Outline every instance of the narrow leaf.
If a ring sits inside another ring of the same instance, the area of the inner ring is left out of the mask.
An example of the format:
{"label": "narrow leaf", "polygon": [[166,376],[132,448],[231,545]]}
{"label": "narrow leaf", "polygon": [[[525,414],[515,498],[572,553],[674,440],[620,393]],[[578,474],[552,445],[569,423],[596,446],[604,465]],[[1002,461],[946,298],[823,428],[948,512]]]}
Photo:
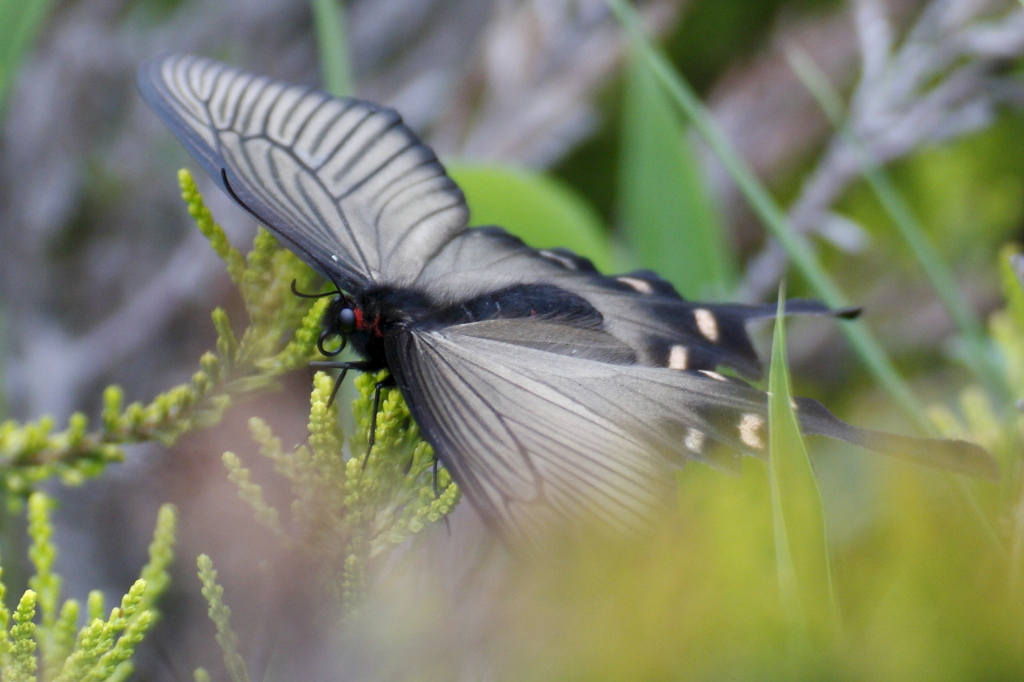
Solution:
{"label": "narrow leaf", "polygon": [[955,278],[938,253],[913,210],[891,177],[843,122],[844,110],[838,94],[826,75],[806,52],[793,47],[787,54],[790,66],[819,105],[855,155],[863,176],[884,210],[908,246],[957,327],[964,341],[967,362],[978,376],[998,395],[1007,397],[1008,391],[1000,370],[994,361],[981,323],[961,293]]}
{"label": "narrow leaf", "polygon": [[734,287],[736,269],[724,242],[723,221],[703,180],[700,167],[685,127],[656,79],[640,58],[629,59],[624,92],[624,109],[620,174],[618,185],[619,217],[628,239],[643,266],[651,268],[675,284],[684,297],[696,299],[722,299]]}
{"label": "narrow leaf", "polygon": [[[646,65],[713,150],[764,225],[778,241],[817,296],[832,307],[846,307],[849,302],[821,264],[805,238],[792,230],[782,209],[718,127],[691,87],[664,56],[647,39],[636,11],[624,0],[605,0],[628,34],[632,49],[643,58]],[[934,428],[923,409],[876,339],[862,322],[841,325],[843,330],[855,351],[875,378],[896,400],[926,433],[934,433]]]}
{"label": "narrow leaf", "polygon": [[837,621],[828,556],[823,506],[818,486],[799,427],[793,405],[785,350],[784,287],[780,290],[769,379],[769,472],[779,588],[784,611],[794,630],[795,645],[800,646],[811,644],[821,647],[831,641]]}
{"label": "narrow leaf", "polygon": [[32,46],[52,7],[54,0],[0,0],[0,113],[2,113],[10,87],[13,82],[18,69],[25,55]]}
{"label": "narrow leaf", "polygon": [[312,0],[314,22],[320,59],[321,73],[325,91],[336,96],[350,96],[355,92],[351,71],[344,10],[340,0]]}

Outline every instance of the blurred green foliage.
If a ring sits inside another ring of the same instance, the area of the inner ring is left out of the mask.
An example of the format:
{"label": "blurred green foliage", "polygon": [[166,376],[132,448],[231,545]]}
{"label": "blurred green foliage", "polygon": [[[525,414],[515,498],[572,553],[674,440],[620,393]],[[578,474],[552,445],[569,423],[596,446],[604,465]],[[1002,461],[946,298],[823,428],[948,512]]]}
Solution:
{"label": "blurred green foliage", "polygon": [[768,386],[769,479],[779,594],[789,629],[788,646],[791,655],[806,656],[834,645],[838,623],[829,560],[823,503],[807,449],[802,438],[795,411],[786,356],[785,311],[785,286],[780,288]]}
{"label": "blurred green foliage", "polygon": [[[318,574],[309,589],[335,598],[334,608],[348,617],[360,604],[368,577],[376,574],[378,564],[389,557],[389,551],[443,518],[457,505],[461,494],[445,469],[435,469],[434,451],[421,437],[397,388],[383,388],[376,420],[373,414],[375,385],[384,375],[364,374],[354,379],[360,394],[352,406],[358,424],[348,441],[348,457],[344,457],[346,437],[338,421],[337,404],[330,402],[336,380],[320,371],[314,379],[309,426],[309,443],[286,453],[266,423],[254,417],[249,423],[253,437],[260,445],[260,454],[274,462],[275,471],[289,481],[293,493],[287,530],[282,512],[266,503],[261,489],[236,455],[225,452],[224,463],[243,500],[252,507],[257,519],[273,531],[285,546],[310,557]],[[376,435],[372,450],[367,451],[369,430],[375,423]]]}
{"label": "blurred green foliage", "polygon": [[344,6],[340,0],[312,0],[313,16],[325,90],[334,96],[351,96],[356,94],[350,65]]}
{"label": "blurred green foliage", "polygon": [[857,160],[861,174],[882,207],[889,222],[893,225],[944,306],[957,328],[965,361],[990,390],[1005,399],[1004,382],[989,350],[982,326],[959,289],[950,268],[946,264],[917,215],[890,175],[870,153],[845,122],[842,101],[825,74],[808,54],[794,47],[787,55],[790,66],[814,97]]}
{"label": "blurred green foliage", "polygon": [[598,268],[607,271],[612,267],[613,258],[606,230],[594,210],[573,190],[558,179],[546,174],[508,166],[471,164],[454,162],[447,164],[448,174],[463,188],[471,213],[471,225],[500,225],[535,248],[570,247],[579,254],[592,260]]}
{"label": "blurred green foliage", "polygon": [[215,352],[204,353],[192,380],[158,395],[147,406],[137,401],[125,406],[123,392],[117,385],[106,388],[100,424],[91,429],[86,415],[74,413],[63,431],[54,432],[54,421],[49,415],[21,425],[11,419],[0,424],[0,487],[15,494],[8,498],[14,504],[42,481],[59,476],[66,484],[78,484],[103,472],[108,464],[123,459],[123,445],[157,440],[169,445],[184,433],[217,424],[236,397],[274,388],[277,377],[321,357],[316,349],[324,301],[318,308],[291,293],[291,282],[296,282],[300,290],[312,291],[317,283],[315,274],[264,230],[257,233],[252,251],[245,257],[230,245],[222,228],[214,222],[187,170],[178,174],[183,198],[196,224],[225,263],[229,275],[240,290],[250,322],[240,338],[235,335],[226,312],[218,307],[211,316],[218,335]]}
{"label": "blurred green foliage", "polygon": [[37,35],[41,30],[53,4],[53,0],[0,0],[0,116],[2,116],[10,88],[17,74],[19,66],[32,45]]}
{"label": "blurred green foliage", "polygon": [[737,62],[753,55],[766,44],[775,25],[783,18],[791,18],[837,7],[842,0],[697,0],[687,5],[682,22],[665,41],[666,52],[699,92],[703,92],[713,85],[725,70],[735,66]]}
{"label": "blurred green foliage", "polygon": [[[843,0],[695,0],[686,3],[681,19],[662,42],[673,63],[703,95],[727,72],[765,46],[773,30],[781,20],[827,10],[841,4]],[[626,87],[625,77],[609,85],[599,102],[602,119],[598,130],[558,162],[555,171],[581,193],[611,225],[616,220],[617,200],[616,180],[621,177],[619,153],[622,147],[623,117],[620,94]]]}
{"label": "blurred green foliage", "polygon": [[724,222],[704,181],[701,165],[688,135],[690,127],[684,126],[658,81],[639,56],[627,60],[621,156],[617,197],[621,228],[638,261],[673,283],[684,297],[696,300],[724,300],[736,285],[736,266],[726,244]]}
{"label": "blurred green foliage", "polygon": [[[833,308],[847,307],[849,302],[839,282],[825,267],[807,236],[794,230],[780,204],[720,128],[693,88],[645,33],[640,16],[626,0],[605,0],[627,35],[630,48],[670,97],[682,116],[686,117],[714,153],[767,233],[777,241],[793,269],[800,274],[816,298]],[[931,427],[921,405],[871,330],[862,322],[854,322],[840,327],[855,354],[874,378],[916,423],[919,428],[927,432]]]}
{"label": "blurred green foliage", "polygon": [[[1008,114],[997,119],[993,125],[974,134],[941,146],[929,146],[892,166],[892,174],[907,200],[946,261],[975,277],[989,277],[983,284],[991,286],[996,283],[996,270],[991,267],[992,259],[1003,240],[1019,238],[1024,220],[1024,156],[1018,153],[1017,144],[1024,134],[1024,118]],[[912,265],[913,255],[896,241],[896,235],[886,227],[888,223],[881,206],[865,182],[859,182],[849,191],[837,208],[853,218],[870,232],[873,239],[872,254],[885,254],[884,267],[901,269]]]}
{"label": "blurred green foliage", "polygon": [[[230,623],[231,609],[223,601],[223,587],[217,583],[217,572],[213,567],[213,563],[208,555],[203,554],[198,557],[197,562],[203,594],[209,605],[208,613],[217,630],[216,638],[223,651],[224,665],[232,682],[249,682],[250,679],[246,665],[238,650],[239,645],[237,636],[233,630]],[[209,680],[208,674],[201,668],[195,671],[194,678],[198,680]]]}

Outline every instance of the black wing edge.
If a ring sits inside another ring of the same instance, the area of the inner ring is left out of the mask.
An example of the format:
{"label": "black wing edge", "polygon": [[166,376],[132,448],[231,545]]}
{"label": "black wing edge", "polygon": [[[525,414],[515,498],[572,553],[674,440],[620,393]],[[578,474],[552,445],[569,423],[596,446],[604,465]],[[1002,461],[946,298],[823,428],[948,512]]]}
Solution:
{"label": "black wing edge", "polygon": [[163,64],[171,59],[186,59],[184,55],[166,53],[146,59],[138,68],[136,81],[137,87],[142,97],[205,170],[221,187],[225,192],[229,191],[222,179],[223,162],[216,150],[209,147],[196,132],[187,126],[182,125],[177,115],[167,103],[175,97],[168,90],[160,72]]}
{"label": "black wing edge", "polygon": [[996,482],[1000,479],[1000,468],[995,458],[983,448],[976,444],[961,440],[924,438],[879,432],[853,426],[837,418],[820,402],[806,398],[795,398],[801,426],[805,433],[824,436],[849,442],[865,449],[908,461]]}

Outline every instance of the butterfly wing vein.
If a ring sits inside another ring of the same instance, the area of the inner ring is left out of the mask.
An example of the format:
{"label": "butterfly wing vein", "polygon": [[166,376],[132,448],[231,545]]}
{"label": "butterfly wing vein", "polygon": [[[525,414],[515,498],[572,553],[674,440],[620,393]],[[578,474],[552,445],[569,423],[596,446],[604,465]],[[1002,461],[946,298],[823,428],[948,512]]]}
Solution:
{"label": "butterfly wing vein", "polygon": [[448,241],[465,230],[469,214],[461,191],[447,176],[431,150],[419,142],[394,111],[356,100],[338,99],[310,88],[288,86],[207,60],[188,56],[171,56],[149,62],[139,73],[142,93],[212,176],[219,180],[226,174],[227,186],[262,221],[288,241],[320,271],[351,291],[373,283],[405,286],[415,279],[431,256]]}

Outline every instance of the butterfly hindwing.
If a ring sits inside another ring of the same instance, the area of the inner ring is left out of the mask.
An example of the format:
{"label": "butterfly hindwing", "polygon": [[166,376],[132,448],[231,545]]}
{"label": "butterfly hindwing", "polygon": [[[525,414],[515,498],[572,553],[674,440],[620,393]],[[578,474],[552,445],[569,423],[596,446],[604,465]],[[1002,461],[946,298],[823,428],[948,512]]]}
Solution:
{"label": "butterfly hindwing", "polygon": [[465,229],[469,214],[461,191],[448,176],[432,151],[418,140],[395,111],[358,100],[332,97],[323,92],[251,75],[216,62],[189,56],[173,55],[150,60],[138,72],[141,93],[211,176],[314,267],[347,290],[356,290],[374,282],[402,286],[414,279],[433,254],[452,237]]}
{"label": "butterfly hindwing", "polygon": [[[619,529],[646,527],[672,495],[670,467],[692,459],[734,469],[736,452],[765,456],[768,444],[767,395],[743,382],[708,371],[675,371],[630,363],[628,348],[606,333],[547,321],[516,319],[487,321],[430,330],[409,330],[389,339],[387,350],[395,378],[420,429],[482,517],[513,540],[532,542],[553,519],[562,524],[590,520]],[[994,477],[991,457],[980,447],[961,441],[921,439],[869,431],[842,422],[815,400],[797,399],[796,409],[803,432],[840,439],[877,451],[988,478]]]}
{"label": "butterfly hindwing", "polygon": [[[620,367],[604,362],[606,351],[620,345],[606,335],[599,359],[574,358],[566,352],[551,352],[496,340],[506,331],[515,337],[525,331],[572,340],[574,328],[555,323],[496,320],[429,331],[409,331],[389,339],[388,352],[395,378],[420,428],[476,510],[507,538],[519,543],[535,541],[550,525],[592,519],[614,528],[635,529],[645,526],[670,493],[669,464],[619,419],[608,419],[615,403],[596,395],[580,395],[577,382],[611,380]],[[567,360],[591,374],[566,383],[564,374],[546,371]],[[589,355],[588,346],[602,333],[589,330],[576,346],[579,354]],[[542,360],[540,367],[528,367],[535,360]]]}

